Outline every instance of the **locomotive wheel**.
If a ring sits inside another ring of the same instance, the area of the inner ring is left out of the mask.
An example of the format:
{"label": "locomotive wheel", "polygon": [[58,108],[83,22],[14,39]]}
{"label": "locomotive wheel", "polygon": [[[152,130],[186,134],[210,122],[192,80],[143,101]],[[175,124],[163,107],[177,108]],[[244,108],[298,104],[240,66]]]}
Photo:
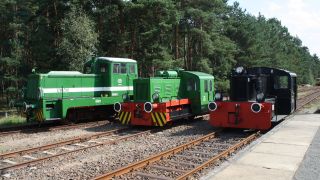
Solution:
{"label": "locomotive wheel", "polygon": [[66,119],[67,119],[68,122],[76,123],[77,121],[77,114],[75,109],[70,110],[72,109],[68,110]]}
{"label": "locomotive wheel", "polygon": [[29,123],[30,122],[30,118],[27,114],[26,118],[26,122]]}

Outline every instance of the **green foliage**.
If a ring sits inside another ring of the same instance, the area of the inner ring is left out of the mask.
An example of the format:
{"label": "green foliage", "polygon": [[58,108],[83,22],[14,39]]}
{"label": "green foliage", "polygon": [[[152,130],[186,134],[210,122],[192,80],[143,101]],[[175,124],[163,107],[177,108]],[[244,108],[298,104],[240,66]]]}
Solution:
{"label": "green foliage", "polygon": [[98,39],[98,34],[94,30],[94,22],[79,8],[72,8],[71,10],[61,22],[61,28],[63,35],[63,37],[59,46],[58,51],[62,58],[64,62],[69,65],[69,70],[76,70],[81,71],[86,60],[92,55],[93,55],[96,50],[96,45],[98,42],[97,37]]}
{"label": "green foliage", "polygon": [[33,67],[37,67],[37,72],[47,72],[51,70],[81,70],[84,62],[92,53],[101,56],[128,57],[138,60],[140,76],[152,76],[157,70],[166,69],[183,68],[187,70],[195,70],[211,73],[215,76],[217,88],[226,91],[228,87],[228,78],[230,70],[238,65],[247,67],[260,66],[276,67],[290,70],[298,74],[298,83],[306,83],[313,84],[315,78],[320,77],[320,63],[318,55],[311,55],[307,47],[302,46],[302,41],[297,37],[291,35],[288,29],[282,25],[280,21],[274,18],[268,19],[261,15],[257,17],[251,15],[239,7],[238,3],[228,7],[226,1],[218,0],[199,0],[195,1],[175,0],[134,0],[128,1],[118,0],[114,1],[82,0],[57,0],[53,1],[45,0],[1,0],[0,6],[0,75],[1,95],[17,96],[18,91]]}
{"label": "green foliage", "polygon": [[217,79],[215,79],[215,89],[223,93],[227,93],[229,88],[230,88],[229,80]]}
{"label": "green foliage", "polygon": [[209,60],[205,58],[206,59],[201,59],[197,60],[196,64],[196,68],[198,71],[205,72],[211,74],[212,74],[212,69],[210,65],[209,64]]}
{"label": "green foliage", "polygon": [[11,115],[11,116],[0,118],[0,127],[9,126],[21,124],[25,124],[27,123],[25,118],[20,116],[15,115]]}

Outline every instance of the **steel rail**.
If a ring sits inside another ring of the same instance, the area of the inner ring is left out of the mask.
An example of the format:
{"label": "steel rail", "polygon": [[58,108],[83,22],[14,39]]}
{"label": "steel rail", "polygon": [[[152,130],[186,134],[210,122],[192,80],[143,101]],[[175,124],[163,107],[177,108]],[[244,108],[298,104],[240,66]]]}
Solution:
{"label": "steel rail", "polygon": [[62,125],[55,126],[54,124],[43,124],[46,126],[40,126],[39,128],[39,124],[35,124],[19,126],[15,126],[4,128],[0,128],[0,137],[2,136],[6,136],[12,134],[26,132],[42,132],[43,130],[52,131],[60,130],[77,128],[86,127],[92,127],[101,125],[105,124],[109,124],[110,123],[106,120],[102,120],[104,121],[89,122],[76,124]]}
{"label": "steel rail", "polygon": [[297,108],[298,110],[302,108],[304,106],[315,100],[316,98],[320,97],[320,88],[319,91],[316,91],[302,98],[297,100],[297,105],[298,103]]}
{"label": "steel rail", "polygon": [[99,180],[106,179],[110,179],[114,177],[122,175],[137,169],[141,168],[150,164],[157,161],[175,154],[186,149],[201,143],[209,139],[216,137],[217,132],[214,132],[192,141],[179,146],[174,148],[160,153],[156,155],[152,156],[148,158],[129,165],[127,166],[113,171],[102,175],[95,178],[93,179]]}
{"label": "steel rail", "polygon": [[151,132],[151,130],[147,130],[147,131],[140,132],[130,135],[124,136],[126,137],[121,137],[117,139],[104,142],[93,145],[86,147],[84,147],[77,149],[69,151],[56,154],[41,158],[32,160],[29,161],[16,164],[2,168],[0,168],[0,171],[4,171],[6,170],[19,168],[38,163],[45,160],[60,156],[72,153],[79,151],[85,150],[87,149],[105,145],[110,144],[115,144],[119,142],[120,141],[124,141],[134,137],[140,136]]}
{"label": "steel rail", "polygon": [[319,92],[320,88],[316,88],[318,89],[313,89],[312,91],[308,91],[309,93],[308,94],[300,95],[298,93],[298,97],[297,100],[301,100],[304,99],[304,98],[309,96],[315,93]]}
{"label": "steel rail", "polygon": [[315,89],[319,89],[319,86],[314,86],[312,87],[302,87],[298,88],[298,93],[303,93],[315,90]]}
{"label": "steel rail", "polygon": [[8,158],[13,157],[18,155],[22,155],[24,154],[33,152],[41,150],[46,150],[60,146],[66,145],[74,143],[81,142],[91,139],[97,138],[101,136],[105,136],[111,134],[118,133],[122,131],[129,130],[129,128],[124,128],[120,129],[112,130],[106,132],[98,133],[91,135],[87,135],[82,137],[78,137],[67,140],[62,141],[45,145],[31,148],[16,151],[0,154],[0,159]]}
{"label": "steel rail", "polygon": [[208,160],[202,164],[191,170],[180,176],[174,179],[179,180],[186,179],[191,175],[199,171],[222,158],[228,157],[230,154],[234,152],[238,149],[249,143],[255,139],[259,136],[260,132],[257,132],[253,134],[242,140],[236,144],[225,150],[221,152],[215,156]]}

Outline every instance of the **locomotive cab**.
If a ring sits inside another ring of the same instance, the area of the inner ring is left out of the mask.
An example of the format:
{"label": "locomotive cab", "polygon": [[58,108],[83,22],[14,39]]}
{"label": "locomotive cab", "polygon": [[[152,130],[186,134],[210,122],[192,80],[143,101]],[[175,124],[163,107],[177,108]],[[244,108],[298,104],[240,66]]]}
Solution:
{"label": "locomotive cab", "polygon": [[276,107],[275,112],[278,115],[287,115],[293,112],[296,108],[297,87],[296,82],[296,75],[291,73],[281,71],[279,72],[275,72],[275,73],[272,79],[273,80],[272,84],[274,85],[272,90],[275,97],[277,97],[275,107]]}
{"label": "locomotive cab", "polygon": [[274,108],[274,114],[277,115],[287,115],[293,112],[296,108],[297,89],[296,78],[296,74],[285,70],[273,68],[262,67],[260,68],[252,68],[248,69],[248,73],[251,74],[255,74],[260,76],[265,76],[266,78],[265,86],[263,87],[262,88],[266,97],[267,98],[271,98],[275,100]]}

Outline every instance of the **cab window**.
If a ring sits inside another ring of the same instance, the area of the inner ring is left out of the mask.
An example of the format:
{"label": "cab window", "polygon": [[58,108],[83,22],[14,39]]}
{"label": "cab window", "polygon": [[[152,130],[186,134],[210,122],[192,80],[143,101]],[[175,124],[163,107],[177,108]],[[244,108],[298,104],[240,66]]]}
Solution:
{"label": "cab window", "polygon": [[106,68],[107,70],[106,65],[102,65],[100,68],[100,72],[102,73],[106,72]]}
{"label": "cab window", "polygon": [[209,82],[209,91],[212,92],[213,90],[213,81],[211,79]]}
{"label": "cab window", "polygon": [[84,69],[84,73],[87,74],[91,73],[91,67],[89,66],[85,66]]}
{"label": "cab window", "polygon": [[120,64],[114,64],[113,67],[113,73],[120,73]]}
{"label": "cab window", "polygon": [[187,83],[187,91],[196,91],[197,87],[196,89],[196,81],[193,79],[189,79]]}
{"label": "cab window", "polygon": [[209,86],[208,80],[205,80],[204,83],[204,88],[205,92],[208,92],[208,84]]}
{"label": "cab window", "polygon": [[129,68],[130,66],[129,70],[130,72],[128,73],[133,74],[135,74],[135,65],[134,64],[130,64]]}
{"label": "cab window", "polygon": [[287,76],[275,76],[274,81],[275,82],[274,85],[274,89],[287,89],[289,85],[288,78]]}
{"label": "cab window", "polygon": [[126,68],[126,64],[122,63],[121,66],[121,73],[123,74],[127,73]]}

